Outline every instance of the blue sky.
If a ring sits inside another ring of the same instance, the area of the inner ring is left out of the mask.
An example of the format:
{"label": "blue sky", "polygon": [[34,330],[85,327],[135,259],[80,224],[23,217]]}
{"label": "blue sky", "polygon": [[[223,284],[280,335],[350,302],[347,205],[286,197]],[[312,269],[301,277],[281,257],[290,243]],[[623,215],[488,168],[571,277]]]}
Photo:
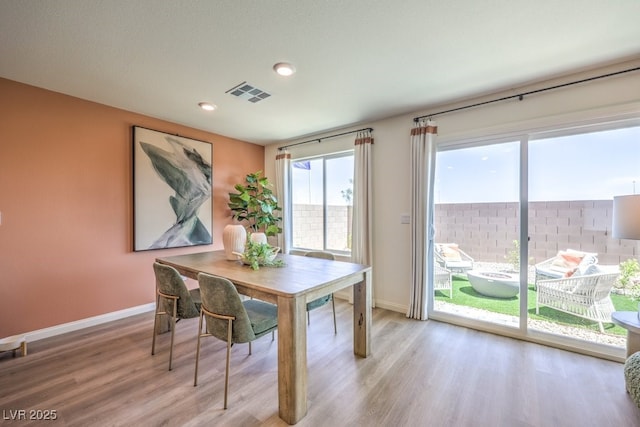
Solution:
{"label": "blue sky", "polygon": [[[529,141],[529,201],[583,200],[611,200],[614,195],[634,194],[634,180],[636,193],[640,193],[640,126],[614,130]],[[512,142],[486,146],[440,152],[437,158],[435,191],[437,203],[487,202],[518,201],[519,169],[519,142]]]}
{"label": "blue sky", "polygon": [[[292,172],[293,203],[314,204],[322,204],[322,183],[323,178],[322,159],[308,161],[309,169],[304,169],[293,167]],[[354,188],[351,181],[353,177],[353,155],[348,156],[326,159],[326,171],[327,201],[327,205],[347,205],[341,191]]]}

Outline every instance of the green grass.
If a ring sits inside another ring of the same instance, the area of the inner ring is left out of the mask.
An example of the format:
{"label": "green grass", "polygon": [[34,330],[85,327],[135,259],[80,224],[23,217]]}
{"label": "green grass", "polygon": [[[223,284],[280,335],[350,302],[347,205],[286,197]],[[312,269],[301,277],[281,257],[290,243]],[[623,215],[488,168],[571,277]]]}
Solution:
{"label": "green grass", "polygon": [[[453,275],[453,299],[448,298],[449,292],[436,291],[435,296],[436,300],[463,306],[466,306],[518,317],[520,300],[519,296],[507,299],[489,297],[478,293],[474,290],[466,278]],[[541,306],[538,315],[535,309],[536,295],[532,284],[528,289],[528,315],[529,319],[535,319],[563,325],[587,329],[599,332],[598,323],[543,306]],[[636,311],[638,307],[637,303],[628,297],[612,293],[611,298],[617,311]],[[626,335],[626,330],[618,326],[608,323],[603,323],[605,333],[616,335]]]}

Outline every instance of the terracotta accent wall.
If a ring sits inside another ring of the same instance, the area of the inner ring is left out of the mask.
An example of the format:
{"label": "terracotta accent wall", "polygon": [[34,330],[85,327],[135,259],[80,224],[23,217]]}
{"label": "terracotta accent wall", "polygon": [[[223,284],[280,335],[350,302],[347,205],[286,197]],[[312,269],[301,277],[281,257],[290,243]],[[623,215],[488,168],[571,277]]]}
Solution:
{"label": "terracotta accent wall", "polygon": [[[264,169],[264,147],[68,96],[0,78],[0,277],[0,337],[36,330],[153,302],[155,289],[152,262],[157,257],[222,248],[222,228],[231,221],[227,205],[228,193],[247,173]],[[132,252],[132,125],[145,127],[213,143],[213,245],[187,248],[138,252]]]}

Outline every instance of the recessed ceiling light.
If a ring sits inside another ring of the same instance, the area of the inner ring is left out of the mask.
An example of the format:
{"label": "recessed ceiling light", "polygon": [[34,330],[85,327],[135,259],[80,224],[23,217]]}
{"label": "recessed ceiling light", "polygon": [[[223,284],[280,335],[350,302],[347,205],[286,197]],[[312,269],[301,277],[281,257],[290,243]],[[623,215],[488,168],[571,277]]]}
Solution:
{"label": "recessed ceiling light", "polygon": [[201,102],[198,104],[201,109],[208,111],[212,111],[216,109],[217,107],[218,106],[205,102]]}
{"label": "recessed ceiling light", "polygon": [[292,64],[284,62],[279,62],[281,63],[276,63],[273,67],[274,71],[278,74],[284,76],[289,76],[295,73],[295,68]]}

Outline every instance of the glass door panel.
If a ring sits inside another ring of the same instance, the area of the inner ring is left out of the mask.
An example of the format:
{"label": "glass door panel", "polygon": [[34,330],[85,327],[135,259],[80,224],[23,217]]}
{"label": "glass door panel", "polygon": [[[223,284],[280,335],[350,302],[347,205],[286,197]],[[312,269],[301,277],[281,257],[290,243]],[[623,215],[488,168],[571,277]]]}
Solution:
{"label": "glass door panel", "polygon": [[[434,221],[435,231],[435,273],[434,310],[454,314],[473,319],[519,328],[521,288],[519,277],[519,247],[520,221],[519,208],[520,156],[520,141],[512,141],[439,151],[436,156]],[[452,293],[442,285],[449,273],[451,277]]]}
{"label": "glass door panel", "polygon": [[[640,126],[534,139],[529,142],[528,166],[529,203],[528,207],[529,227],[529,253],[530,289],[534,293],[528,312],[527,328],[564,337],[620,347],[625,347],[626,331],[610,322],[610,311],[637,310],[637,305],[630,297],[630,290],[638,277],[638,242],[611,237],[613,196],[635,194],[640,184]],[[612,279],[606,273],[621,273],[620,264],[626,272]],[[603,286],[607,287],[607,292],[601,292]],[[600,293],[594,293],[597,286]]]}

